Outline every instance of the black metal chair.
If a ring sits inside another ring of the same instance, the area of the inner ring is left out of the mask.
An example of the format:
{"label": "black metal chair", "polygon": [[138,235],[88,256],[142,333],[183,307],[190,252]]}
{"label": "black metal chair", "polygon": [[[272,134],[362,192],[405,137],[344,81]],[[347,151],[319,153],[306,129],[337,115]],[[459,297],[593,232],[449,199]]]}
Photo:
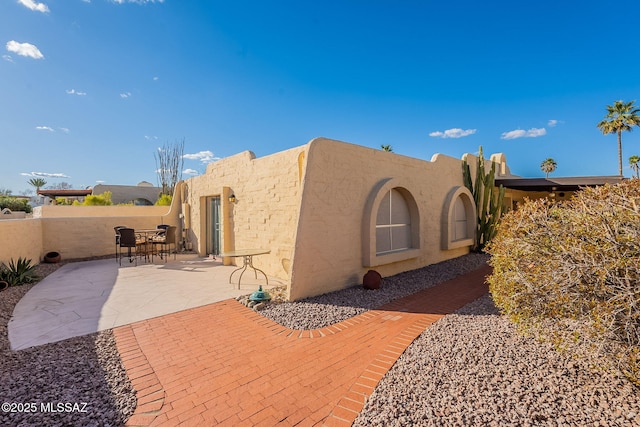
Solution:
{"label": "black metal chair", "polygon": [[165,263],[171,251],[171,244],[175,245],[174,246],[174,259],[176,259],[177,253],[176,226],[167,226],[164,232],[160,232],[152,237],[151,241],[154,246],[158,245],[162,246],[159,252],[161,258],[163,257],[162,254],[165,249],[166,253]]}
{"label": "black metal chair", "polygon": [[116,256],[116,261],[118,261],[118,249],[120,242],[120,235],[119,230],[123,228],[126,228],[126,226],[115,226],[114,228],[115,236]]}
{"label": "black metal chair", "polygon": [[[145,242],[141,242],[137,237],[134,229],[124,227],[118,230],[119,234],[119,257],[119,263],[121,266],[122,252],[122,248],[127,248],[127,255],[129,258],[130,263],[135,260],[137,266],[138,247]],[[134,253],[132,256],[132,247],[134,249]]]}

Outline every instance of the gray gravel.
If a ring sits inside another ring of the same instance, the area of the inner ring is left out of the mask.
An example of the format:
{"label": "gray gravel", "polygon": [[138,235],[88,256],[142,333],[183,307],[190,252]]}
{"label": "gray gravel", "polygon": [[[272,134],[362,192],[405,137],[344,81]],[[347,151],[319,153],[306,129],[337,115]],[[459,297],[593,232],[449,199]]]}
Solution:
{"label": "gray gravel", "polygon": [[417,292],[476,269],[487,263],[489,256],[482,254],[471,253],[465,256],[385,278],[380,289],[373,291],[364,289],[361,285],[330,293],[293,302],[267,304],[259,313],[291,329],[318,329],[334,324],[385,304],[394,300]]}
{"label": "gray gravel", "polygon": [[[0,403],[9,403],[9,407],[3,406],[0,412],[0,426],[45,426],[50,427],[65,426],[121,426],[132,414],[136,405],[135,394],[122,365],[111,330],[14,352],[10,348],[7,335],[7,325],[15,305],[33,285],[23,285],[0,292]],[[43,264],[42,269],[53,268]]]}
{"label": "gray gravel", "polygon": [[596,358],[578,357],[570,351],[559,353],[550,346],[518,334],[513,326],[499,313],[488,295],[464,307],[456,313],[445,317],[427,329],[415,340],[383,379],[368,400],[353,426],[623,426],[640,426],[640,390],[625,379],[602,370],[596,372],[588,367],[602,362]]}

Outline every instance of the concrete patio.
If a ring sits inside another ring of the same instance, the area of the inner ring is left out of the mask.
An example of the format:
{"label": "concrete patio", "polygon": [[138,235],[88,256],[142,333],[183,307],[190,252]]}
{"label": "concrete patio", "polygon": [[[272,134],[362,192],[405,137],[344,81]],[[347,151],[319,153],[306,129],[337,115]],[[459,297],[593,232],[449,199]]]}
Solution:
{"label": "concrete patio", "polygon": [[[237,266],[223,266],[220,259],[203,258],[196,255],[178,255],[175,261],[172,256],[165,262],[156,257],[153,263],[139,262],[137,267],[124,257],[121,267],[114,258],[66,264],[33,287],[16,306],[11,320],[8,325],[8,334],[12,350],[19,350],[112,328],[252,293],[256,290],[259,284],[265,285],[264,277],[259,274],[257,280],[252,271],[247,271],[242,278],[241,289],[237,287],[238,273],[233,276],[233,284],[229,284],[229,276]],[[269,277],[269,287],[281,285],[276,279]]]}

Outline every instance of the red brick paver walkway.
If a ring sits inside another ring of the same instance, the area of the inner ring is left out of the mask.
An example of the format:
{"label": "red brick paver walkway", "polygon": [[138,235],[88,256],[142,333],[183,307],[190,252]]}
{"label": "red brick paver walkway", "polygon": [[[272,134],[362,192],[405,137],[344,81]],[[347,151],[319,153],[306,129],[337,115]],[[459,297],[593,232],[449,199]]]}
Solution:
{"label": "red brick paver walkway", "polygon": [[128,374],[137,393],[138,405],[134,414],[127,422],[127,426],[199,426],[220,425],[237,426],[312,425],[345,426],[351,425],[378,382],[417,336],[432,323],[486,293],[485,277],[490,271],[489,266],[483,268],[324,329],[303,331],[285,328],[251,311],[234,300],[229,300],[131,324],[114,330],[117,346]]}

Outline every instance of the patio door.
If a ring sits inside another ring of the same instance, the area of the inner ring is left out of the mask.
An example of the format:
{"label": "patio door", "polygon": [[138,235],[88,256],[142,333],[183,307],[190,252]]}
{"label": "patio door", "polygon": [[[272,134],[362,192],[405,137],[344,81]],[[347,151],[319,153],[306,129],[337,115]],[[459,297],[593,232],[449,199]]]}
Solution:
{"label": "patio door", "polygon": [[218,255],[221,251],[221,216],[220,197],[218,196],[207,198],[206,244],[206,250],[208,254]]}

